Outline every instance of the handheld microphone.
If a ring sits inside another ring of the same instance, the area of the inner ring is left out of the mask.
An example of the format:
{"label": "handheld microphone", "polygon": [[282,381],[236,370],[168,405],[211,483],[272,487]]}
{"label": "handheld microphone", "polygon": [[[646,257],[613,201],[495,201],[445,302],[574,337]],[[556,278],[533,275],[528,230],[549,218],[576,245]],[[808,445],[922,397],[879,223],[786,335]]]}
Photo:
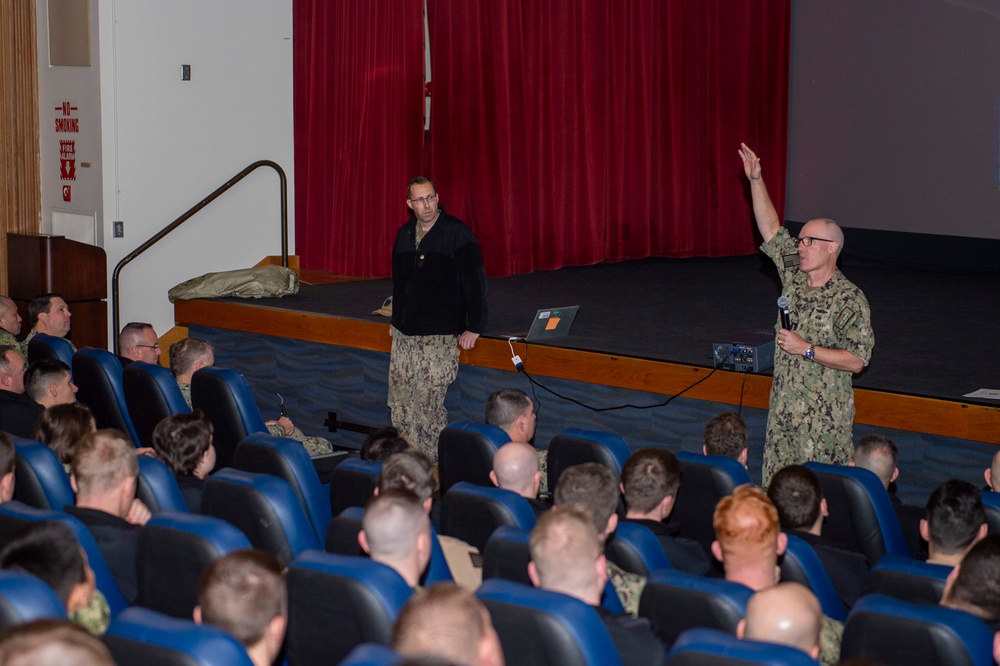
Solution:
{"label": "handheld microphone", "polygon": [[782,327],[787,330],[793,330],[790,318],[789,307],[789,300],[787,296],[782,295],[777,300],[777,304],[780,311]]}

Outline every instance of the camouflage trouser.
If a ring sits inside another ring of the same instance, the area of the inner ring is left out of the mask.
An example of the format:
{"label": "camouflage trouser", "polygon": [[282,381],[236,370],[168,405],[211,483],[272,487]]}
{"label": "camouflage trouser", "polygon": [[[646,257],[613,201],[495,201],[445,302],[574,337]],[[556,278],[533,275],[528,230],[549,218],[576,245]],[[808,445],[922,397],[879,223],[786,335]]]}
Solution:
{"label": "camouflage trouser", "polygon": [[645,577],[625,571],[610,561],[606,561],[608,576],[626,613],[634,617],[638,617],[639,601],[647,581]]}
{"label": "camouflage trouser", "polygon": [[[315,436],[306,436],[299,428],[295,427],[292,434],[287,437],[295,440],[303,444],[303,446],[311,457],[332,453],[333,449],[331,442],[323,437]],[[283,428],[279,425],[268,425],[268,431],[272,436],[285,437]]]}
{"label": "camouflage trouser", "polygon": [[388,382],[388,395],[387,404],[391,412],[392,424],[409,443],[430,458],[437,465],[437,441],[440,433],[447,425],[447,413],[444,403],[448,388],[457,376],[460,350],[455,335],[407,336],[391,327],[392,341]]}
{"label": "camouflage trouser", "polygon": [[104,634],[110,623],[110,609],[105,596],[99,589],[95,590],[90,602],[87,606],[72,613],[71,620],[85,629],[94,636],[100,636]]}

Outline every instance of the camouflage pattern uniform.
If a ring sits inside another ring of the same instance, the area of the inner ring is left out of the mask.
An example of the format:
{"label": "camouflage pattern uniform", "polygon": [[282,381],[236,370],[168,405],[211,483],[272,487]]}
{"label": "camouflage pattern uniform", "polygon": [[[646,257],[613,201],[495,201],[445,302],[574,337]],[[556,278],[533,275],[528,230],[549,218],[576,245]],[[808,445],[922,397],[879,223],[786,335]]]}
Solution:
{"label": "camouflage pattern uniform", "polygon": [[647,581],[646,578],[633,573],[627,572],[608,560],[606,564],[608,576],[626,613],[634,617],[638,617],[639,601]]}
{"label": "camouflage pattern uniform", "polygon": [[[24,349],[25,359],[26,357],[28,344],[31,340],[34,337],[39,333],[35,330],[31,330],[26,336],[22,344]],[[74,353],[78,350],[69,338],[62,338],[71,345],[70,346]]]}
{"label": "camouflage pattern uniform", "polygon": [[100,636],[104,634],[110,623],[110,609],[106,598],[100,590],[96,589],[88,606],[73,613],[70,619],[85,629],[94,636]]}
{"label": "camouflage pattern uniform", "polygon": [[[333,449],[332,444],[329,440],[316,436],[306,436],[299,428],[295,427],[291,435],[285,435],[284,430],[279,424],[267,425],[268,434],[278,437],[286,437],[301,443],[311,457],[332,453]],[[188,407],[192,409],[191,388],[191,384],[177,381],[181,393]]]}
{"label": "camouflage pattern uniform", "polygon": [[0,328],[0,345],[5,346],[10,346],[16,349],[27,362],[27,344],[18,341],[14,335],[5,329]]}
{"label": "camouflage pattern uniform", "polygon": [[[826,367],[799,355],[793,355],[777,349],[775,359],[763,468],[763,487],[767,486],[773,473],[788,465],[811,461],[844,464],[850,461],[853,451],[852,431],[855,412],[851,373]],[[771,241],[762,245],[760,249],[775,262],[782,280],[783,294],[789,298],[791,319],[802,339],[815,346],[849,351],[868,365],[874,344],[869,305],[863,293],[838,270],[824,286],[807,293],[807,275],[799,269],[796,245],[786,229],[781,228]]]}
{"label": "camouflage pattern uniform", "polygon": [[818,661],[824,666],[832,666],[840,661],[840,656],[842,637],[844,629],[844,624],[830,618],[824,614],[821,616],[820,639],[820,652]]}

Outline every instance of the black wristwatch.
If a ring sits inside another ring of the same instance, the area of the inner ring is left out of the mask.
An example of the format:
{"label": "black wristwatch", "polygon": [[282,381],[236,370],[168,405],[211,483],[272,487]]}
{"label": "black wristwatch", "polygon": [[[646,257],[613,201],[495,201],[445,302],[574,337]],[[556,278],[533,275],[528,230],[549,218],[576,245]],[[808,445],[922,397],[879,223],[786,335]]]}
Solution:
{"label": "black wristwatch", "polygon": [[809,360],[813,360],[815,356],[815,346],[811,344],[804,354],[805,358]]}

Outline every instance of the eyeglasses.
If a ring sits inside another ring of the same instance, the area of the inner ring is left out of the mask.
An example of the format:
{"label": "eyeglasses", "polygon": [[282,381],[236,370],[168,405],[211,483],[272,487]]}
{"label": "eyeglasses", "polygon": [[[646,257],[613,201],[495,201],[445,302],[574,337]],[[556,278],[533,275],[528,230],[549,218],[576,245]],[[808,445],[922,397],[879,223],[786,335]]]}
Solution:
{"label": "eyeglasses", "polygon": [[418,205],[428,205],[437,201],[439,196],[435,193],[423,197],[414,199],[410,199],[411,204]]}
{"label": "eyeglasses", "polygon": [[805,237],[798,237],[794,239],[796,245],[803,245],[807,247],[811,246],[815,241],[819,241],[831,243],[836,243],[836,241],[828,239],[807,236]]}
{"label": "eyeglasses", "polygon": [[156,349],[160,349],[160,347],[158,344],[154,345],[147,345],[137,344],[135,345],[136,347],[145,348]]}

